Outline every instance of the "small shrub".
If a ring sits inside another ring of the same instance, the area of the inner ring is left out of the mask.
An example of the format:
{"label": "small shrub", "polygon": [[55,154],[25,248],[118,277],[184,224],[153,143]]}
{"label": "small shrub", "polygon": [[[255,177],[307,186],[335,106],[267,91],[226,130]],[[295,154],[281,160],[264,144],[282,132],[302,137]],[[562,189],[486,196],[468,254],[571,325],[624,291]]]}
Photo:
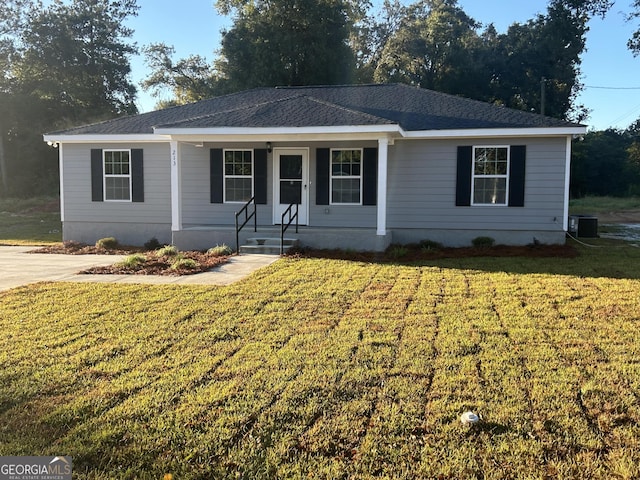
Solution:
{"label": "small shrub", "polygon": [[221,244],[223,245],[217,245],[214,247],[210,248],[207,252],[208,255],[213,256],[226,256],[231,255],[233,254],[233,250],[228,246],[225,244]]}
{"label": "small shrub", "polygon": [[115,249],[120,245],[115,237],[106,237],[98,240],[97,241],[95,245],[97,248],[101,248],[107,250]]}
{"label": "small shrub", "polygon": [[157,250],[162,246],[156,237],[152,237],[151,239],[144,244],[144,248],[149,251]]}
{"label": "small shrub", "polygon": [[477,248],[488,248],[493,246],[495,242],[495,240],[491,237],[483,236],[479,236],[481,237],[477,237],[472,240],[472,245]]}
{"label": "small shrub", "polygon": [[133,254],[124,258],[118,265],[124,267],[132,269],[136,269],[142,266],[146,261],[146,257],[141,254]]}
{"label": "small shrub", "polygon": [[173,245],[167,245],[157,250],[156,250],[155,254],[157,257],[161,257],[165,256],[170,257],[177,256],[178,254],[178,248]]}
{"label": "small shrub", "polygon": [[441,243],[426,239],[425,240],[421,240],[419,243],[419,247],[423,250],[425,251],[438,250],[443,248],[443,245]]}
{"label": "small shrub", "polygon": [[178,258],[171,266],[171,270],[187,269],[191,270],[199,267],[199,264],[195,260],[188,258]]}
{"label": "small shrub", "polygon": [[398,245],[392,245],[388,248],[387,252],[388,254],[391,258],[398,259],[404,257],[409,254],[409,250],[406,246]]}

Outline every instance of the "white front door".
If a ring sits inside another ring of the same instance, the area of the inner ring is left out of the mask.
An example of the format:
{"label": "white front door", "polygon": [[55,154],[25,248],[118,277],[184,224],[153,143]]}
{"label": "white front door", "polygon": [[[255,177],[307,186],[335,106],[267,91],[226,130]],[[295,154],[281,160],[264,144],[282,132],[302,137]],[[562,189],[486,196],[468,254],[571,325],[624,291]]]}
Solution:
{"label": "white front door", "polygon": [[289,206],[294,203],[298,203],[298,223],[306,226],[308,215],[308,174],[309,152],[307,148],[275,148],[273,152],[274,174],[274,213],[273,224],[282,224],[282,215]]}

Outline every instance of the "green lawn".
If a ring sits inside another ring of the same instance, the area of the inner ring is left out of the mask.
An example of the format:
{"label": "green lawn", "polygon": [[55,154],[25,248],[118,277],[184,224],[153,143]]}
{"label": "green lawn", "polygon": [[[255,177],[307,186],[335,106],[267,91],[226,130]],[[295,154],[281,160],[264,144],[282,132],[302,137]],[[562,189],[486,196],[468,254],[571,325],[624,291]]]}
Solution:
{"label": "green lawn", "polygon": [[62,240],[62,231],[59,208],[57,204],[57,198],[43,197],[37,197],[32,199],[0,199],[0,245],[39,245],[55,243]]}
{"label": "green lawn", "polygon": [[[440,260],[418,266],[410,266],[314,259],[284,259],[231,287],[196,287],[50,283],[21,288],[0,294],[0,455],[72,455],[76,479],[138,478],[160,479],[170,472],[174,479],[361,478],[427,479],[522,478],[632,479],[640,477],[640,249],[598,239],[601,248],[585,249],[575,259],[483,258]],[[484,419],[472,429],[460,424],[459,416],[471,408]]]}
{"label": "green lawn", "polygon": [[589,196],[579,199],[574,199],[570,201],[570,214],[595,214],[605,212],[620,212],[632,210],[633,211],[640,210],[640,197],[620,197],[598,196]]}

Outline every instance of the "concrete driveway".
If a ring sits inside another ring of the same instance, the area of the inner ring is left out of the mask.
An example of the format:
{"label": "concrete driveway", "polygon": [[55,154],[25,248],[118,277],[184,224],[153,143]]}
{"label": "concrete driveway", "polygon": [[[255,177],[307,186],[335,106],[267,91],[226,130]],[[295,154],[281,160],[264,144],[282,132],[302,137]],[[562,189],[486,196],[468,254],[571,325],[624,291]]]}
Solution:
{"label": "concrete driveway", "polygon": [[81,282],[165,284],[220,285],[227,285],[243,278],[260,268],[276,261],[280,257],[272,255],[244,255],[232,257],[229,262],[211,271],[192,275],[178,276],[126,275],[79,275],[78,272],[91,267],[111,265],[121,260],[123,256],[111,255],[75,255],[26,253],[38,247],[10,246],[0,246],[0,291],[36,282],[47,281],[66,281]]}

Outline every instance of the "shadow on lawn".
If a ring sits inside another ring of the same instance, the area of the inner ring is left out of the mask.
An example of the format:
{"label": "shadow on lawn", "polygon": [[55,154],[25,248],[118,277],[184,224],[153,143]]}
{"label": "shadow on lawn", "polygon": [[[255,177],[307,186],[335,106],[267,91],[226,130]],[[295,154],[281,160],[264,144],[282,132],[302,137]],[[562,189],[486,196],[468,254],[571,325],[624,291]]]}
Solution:
{"label": "shadow on lawn", "polygon": [[602,277],[624,279],[640,279],[640,247],[630,242],[606,239],[589,239],[589,245],[581,244],[569,238],[566,245],[533,245],[518,247],[497,246],[493,247],[438,248],[422,249],[415,245],[399,246],[394,244],[384,252],[360,252],[336,250],[299,250],[289,255],[306,258],[327,258],[370,263],[422,266],[491,272],[503,272],[513,274],[545,274],[584,277]]}

